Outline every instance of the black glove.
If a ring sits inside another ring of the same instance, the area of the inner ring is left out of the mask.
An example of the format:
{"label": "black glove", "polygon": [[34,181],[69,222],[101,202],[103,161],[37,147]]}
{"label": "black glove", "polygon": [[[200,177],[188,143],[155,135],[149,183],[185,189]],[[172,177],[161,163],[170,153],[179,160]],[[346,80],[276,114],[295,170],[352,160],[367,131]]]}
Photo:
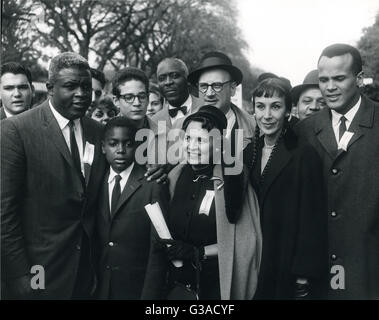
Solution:
{"label": "black glove", "polygon": [[160,239],[160,242],[167,245],[165,250],[170,261],[175,260],[185,260],[193,262],[197,264],[199,260],[203,257],[204,253],[204,248],[202,247],[199,248],[192,245],[179,240],[165,239]]}
{"label": "black glove", "polygon": [[294,296],[295,300],[306,300],[310,298],[310,286],[308,281],[307,280],[303,281],[298,281],[298,279],[295,283],[295,291]]}

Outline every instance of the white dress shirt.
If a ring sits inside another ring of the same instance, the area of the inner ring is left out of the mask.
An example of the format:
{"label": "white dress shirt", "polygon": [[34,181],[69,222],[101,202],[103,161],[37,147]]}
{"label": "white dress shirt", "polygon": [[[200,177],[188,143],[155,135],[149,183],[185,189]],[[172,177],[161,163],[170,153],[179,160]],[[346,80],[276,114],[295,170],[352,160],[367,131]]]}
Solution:
{"label": "white dress shirt", "polygon": [[332,118],[332,125],[334,133],[336,138],[337,144],[339,143],[339,127],[341,122],[341,118],[343,115],[346,119],[345,123],[346,125],[346,131],[348,131],[349,127],[351,124],[356,114],[359,109],[361,102],[361,97],[359,97],[359,99],[354,107],[353,107],[344,115],[341,114],[335,111],[336,110],[331,110]]}
{"label": "white dress shirt", "polygon": [[[70,136],[70,129],[68,125],[68,124],[70,120],[62,116],[52,105],[50,99],[49,101],[49,105],[52,112],[55,118],[56,119],[61,130],[67,145],[71,153]],[[75,137],[77,144],[80,158],[81,166],[81,170],[84,177],[84,171],[83,154],[84,150],[83,141],[83,132],[81,124],[80,119],[77,119],[73,120],[74,124],[74,131]]]}
{"label": "white dress shirt", "polygon": [[[175,122],[181,118],[182,118],[191,113],[192,99],[190,93],[187,99],[181,106],[181,107],[185,106],[187,109],[187,113],[185,116],[182,111],[179,110],[176,116],[172,118],[171,116],[170,118],[172,126],[173,124],[174,126]],[[176,108],[172,106],[168,103],[167,103],[169,111],[170,109],[174,109]]]}
{"label": "white dress shirt", "polygon": [[227,119],[226,137],[228,140],[231,135],[231,132],[234,126],[236,121],[236,117],[233,110],[230,108],[226,115],[225,115]]}
{"label": "white dress shirt", "polygon": [[112,195],[115,182],[115,178],[117,174],[121,176],[120,185],[120,193],[122,193],[128,180],[132,170],[134,166],[134,161],[129,167],[120,173],[119,174],[115,172],[111,167],[110,169],[110,173],[108,179],[108,187],[109,203],[110,213],[112,209],[111,207]]}

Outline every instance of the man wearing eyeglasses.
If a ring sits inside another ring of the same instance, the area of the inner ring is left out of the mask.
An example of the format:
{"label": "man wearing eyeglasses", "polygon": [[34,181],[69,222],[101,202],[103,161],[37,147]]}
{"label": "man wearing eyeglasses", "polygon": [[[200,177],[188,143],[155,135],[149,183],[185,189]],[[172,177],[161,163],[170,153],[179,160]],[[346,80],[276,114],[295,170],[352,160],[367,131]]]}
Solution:
{"label": "man wearing eyeglasses", "polygon": [[[164,182],[167,177],[163,164],[158,164],[159,153],[163,154],[159,157],[162,159],[166,157],[165,150],[159,148],[160,145],[165,145],[166,136],[166,132],[158,132],[158,125],[146,115],[149,99],[149,80],[145,73],[140,69],[133,67],[128,67],[117,72],[112,81],[112,89],[114,104],[120,109],[120,115],[125,117],[133,121],[138,129],[150,129],[154,134],[154,143],[147,142],[147,152],[144,156],[148,155],[147,171],[146,175],[148,180],[152,180],[157,179],[157,182]],[[138,151],[135,156],[138,157]],[[160,140],[164,140],[161,142],[157,142]]]}
{"label": "man wearing eyeglasses", "polygon": [[[236,88],[242,81],[243,75],[240,69],[232,65],[230,58],[221,52],[209,52],[203,56],[199,67],[188,75],[188,81],[198,88],[201,105],[212,105],[223,111],[228,121],[226,138],[230,138],[233,146],[235,129],[243,129],[243,149],[252,141],[254,134],[254,125],[249,116],[246,112],[240,109],[231,102],[231,97],[236,93]],[[234,150],[240,152],[243,150]]]}

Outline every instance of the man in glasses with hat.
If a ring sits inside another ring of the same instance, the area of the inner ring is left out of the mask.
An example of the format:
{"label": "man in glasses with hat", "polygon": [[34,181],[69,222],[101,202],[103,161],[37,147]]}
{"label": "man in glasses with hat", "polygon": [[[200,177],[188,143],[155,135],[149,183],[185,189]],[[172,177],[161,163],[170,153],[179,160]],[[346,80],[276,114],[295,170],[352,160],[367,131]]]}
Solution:
{"label": "man in glasses with hat", "polygon": [[198,68],[189,74],[188,81],[199,89],[199,97],[203,105],[212,105],[220,109],[225,115],[227,119],[227,133],[226,137],[231,139],[233,145],[235,129],[243,129],[243,147],[253,140],[254,133],[254,126],[252,120],[246,112],[240,109],[231,102],[231,97],[235,94],[237,86],[242,82],[243,76],[241,70],[232,65],[230,58],[223,53],[219,52],[210,52],[204,55]]}
{"label": "man in glasses with hat", "polygon": [[327,105],[319,87],[318,81],[318,70],[313,70],[308,73],[304,79],[303,84],[295,86],[291,91],[292,99],[293,103],[296,107],[296,114],[300,120],[304,119],[317,112],[323,109]]}

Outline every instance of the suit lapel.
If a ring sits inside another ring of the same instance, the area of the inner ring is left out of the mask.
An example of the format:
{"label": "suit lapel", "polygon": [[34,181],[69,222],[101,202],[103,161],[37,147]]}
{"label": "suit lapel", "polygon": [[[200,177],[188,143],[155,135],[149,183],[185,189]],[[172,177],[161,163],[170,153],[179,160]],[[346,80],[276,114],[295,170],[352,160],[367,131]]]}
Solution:
{"label": "suit lapel", "polygon": [[317,137],[319,141],[328,154],[333,161],[337,153],[337,148],[338,148],[334,132],[332,127],[332,123],[329,109],[325,108],[320,113],[320,118],[316,120],[318,121],[318,125],[315,129]]}
{"label": "suit lapel", "polygon": [[277,150],[275,150],[272,158],[270,161],[270,166],[264,178],[263,183],[261,189],[261,194],[262,204],[264,201],[264,199],[271,185],[282,170],[288,163],[292,157],[291,153],[287,149],[282,139],[277,146]]}
{"label": "suit lapel", "polygon": [[48,100],[41,106],[42,112],[45,118],[45,129],[49,138],[55,145],[58,150],[74,170],[75,168],[72,159],[71,154],[58,123],[55,118],[49,107]]}
{"label": "suit lapel", "polygon": [[110,221],[110,212],[109,193],[108,181],[109,175],[109,170],[107,174],[106,174],[104,179],[102,185],[103,186],[101,194],[102,200],[100,203],[101,204],[100,206],[101,214],[103,214],[105,221]]}
{"label": "suit lapel", "polygon": [[112,219],[113,219],[120,209],[127,201],[132,195],[141,185],[141,180],[144,179],[144,174],[145,172],[143,168],[135,163],[131,173],[125,186],[122,192],[119,200],[115,210],[112,214]]}

